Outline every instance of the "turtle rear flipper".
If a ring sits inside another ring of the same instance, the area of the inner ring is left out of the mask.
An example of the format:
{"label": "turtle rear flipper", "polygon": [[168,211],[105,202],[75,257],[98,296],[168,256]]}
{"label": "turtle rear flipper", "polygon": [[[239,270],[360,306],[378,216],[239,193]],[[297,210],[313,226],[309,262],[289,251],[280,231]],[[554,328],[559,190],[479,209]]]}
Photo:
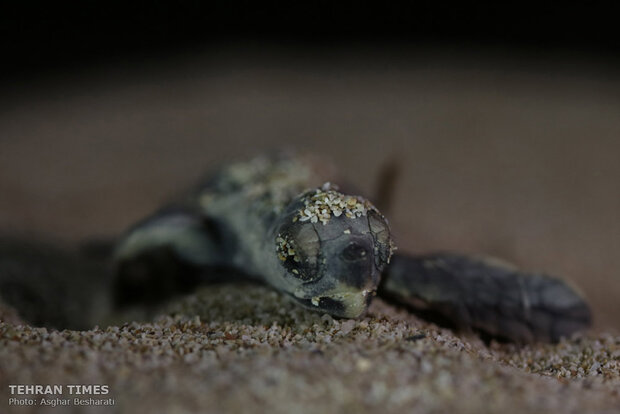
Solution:
{"label": "turtle rear flipper", "polygon": [[384,275],[379,294],[409,306],[415,311],[456,328],[479,331],[484,335],[514,342],[524,343],[536,341],[555,342],[563,337],[588,328],[592,322],[589,306],[578,293],[561,280],[546,275],[525,273],[512,266],[493,259],[478,258],[446,253],[421,256],[396,254]]}
{"label": "turtle rear flipper", "polygon": [[131,228],[117,245],[114,256],[115,279],[113,288],[115,306],[123,306],[133,304],[155,304],[176,294],[189,292],[208,277],[209,269],[223,264],[219,232],[214,222],[192,209],[175,207],[162,210]]}
{"label": "turtle rear flipper", "polygon": [[26,237],[0,235],[0,308],[3,303],[14,310],[23,320],[35,326],[42,326],[60,329],[88,329],[98,323],[109,311],[109,288],[110,282],[108,268],[106,261],[92,260],[69,246],[56,240],[36,240]]}

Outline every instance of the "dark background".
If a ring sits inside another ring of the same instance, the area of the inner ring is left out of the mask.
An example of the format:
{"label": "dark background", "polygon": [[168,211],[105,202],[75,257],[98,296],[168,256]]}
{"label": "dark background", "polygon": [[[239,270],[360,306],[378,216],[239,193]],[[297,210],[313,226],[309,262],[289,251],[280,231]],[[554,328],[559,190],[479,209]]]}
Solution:
{"label": "dark background", "polygon": [[540,269],[566,278],[584,292],[593,304],[597,328],[620,328],[618,298],[620,294],[620,162],[620,79],[616,14],[602,3],[552,5],[520,2],[492,6],[462,3],[412,2],[408,6],[338,2],[284,4],[245,2],[88,2],[79,6],[56,2],[42,7],[29,2],[3,4],[0,20],[1,65],[0,86],[0,230],[73,241],[92,236],[113,237],[216,164],[280,148],[295,148],[331,157],[346,177],[370,194],[382,164],[395,159],[402,171],[390,218],[398,244],[403,250],[422,251],[441,249],[498,255],[529,269]]}
{"label": "dark background", "polygon": [[14,75],[34,75],[53,70],[63,72],[69,68],[150,56],[163,57],[185,52],[205,51],[247,43],[257,46],[273,45],[284,46],[299,51],[357,46],[362,48],[459,47],[523,51],[534,53],[562,52],[596,54],[615,59],[620,44],[615,13],[608,2],[564,2],[560,5],[542,2],[504,2],[500,3],[419,1],[411,2],[330,2],[175,1],[91,2],[50,2],[44,5],[33,2],[6,2],[0,14],[0,38],[4,59],[3,70]]}

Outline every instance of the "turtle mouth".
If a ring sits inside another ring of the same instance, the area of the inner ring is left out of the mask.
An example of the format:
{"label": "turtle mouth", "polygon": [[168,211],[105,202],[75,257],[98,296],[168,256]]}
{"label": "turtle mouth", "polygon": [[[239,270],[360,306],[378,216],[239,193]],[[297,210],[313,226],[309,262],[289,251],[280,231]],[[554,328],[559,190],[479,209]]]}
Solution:
{"label": "turtle mouth", "polygon": [[297,298],[293,296],[297,302],[307,308],[314,310],[320,310],[328,313],[331,315],[341,316],[345,314],[346,308],[344,304],[340,301],[327,297],[316,297],[309,299]]}
{"label": "turtle mouth", "polygon": [[333,316],[345,318],[356,318],[362,316],[366,311],[373,297],[376,293],[376,290],[365,289],[354,293],[350,291],[341,293],[333,292],[327,292],[322,295],[318,295],[311,298],[297,297],[291,294],[288,294],[303,306],[312,310],[326,312]]}

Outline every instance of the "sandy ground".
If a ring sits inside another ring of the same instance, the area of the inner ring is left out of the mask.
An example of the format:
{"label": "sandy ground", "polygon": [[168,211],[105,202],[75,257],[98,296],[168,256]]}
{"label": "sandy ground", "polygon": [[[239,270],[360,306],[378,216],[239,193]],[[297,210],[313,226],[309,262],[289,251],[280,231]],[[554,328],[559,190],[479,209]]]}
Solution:
{"label": "sandy ground", "polygon": [[457,336],[377,300],[373,303],[367,316],[359,320],[334,320],[329,316],[303,310],[279,294],[258,285],[223,285],[210,287],[168,305],[153,322],[134,322],[84,331],[60,331],[21,325],[5,308],[0,325],[0,401],[10,413],[51,412],[71,412],[67,407],[7,407],[8,384],[104,384],[109,386],[109,394],[96,399],[115,399],[112,407],[81,407],[80,412],[184,413],[197,412],[339,413],[344,412],[372,413],[436,412],[483,413],[611,413],[620,411],[620,337],[605,335],[578,337],[557,344],[517,347],[492,343],[488,347],[475,337]]}

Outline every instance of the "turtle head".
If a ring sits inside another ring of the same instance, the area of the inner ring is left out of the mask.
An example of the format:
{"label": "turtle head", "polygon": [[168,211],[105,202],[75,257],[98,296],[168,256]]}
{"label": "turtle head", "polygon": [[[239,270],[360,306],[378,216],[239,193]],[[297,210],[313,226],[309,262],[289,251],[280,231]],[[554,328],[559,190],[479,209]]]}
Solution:
{"label": "turtle head", "polygon": [[383,269],[389,261],[393,248],[387,221],[369,201],[361,197],[342,194],[326,185],[321,188],[309,191],[296,198],[288,207],[280,222],[275,235],[276,250],[280,264],[284,268],[286,281],[284,290],[304,306],[340,317],[356,318],[364,313],[376,291]]}

